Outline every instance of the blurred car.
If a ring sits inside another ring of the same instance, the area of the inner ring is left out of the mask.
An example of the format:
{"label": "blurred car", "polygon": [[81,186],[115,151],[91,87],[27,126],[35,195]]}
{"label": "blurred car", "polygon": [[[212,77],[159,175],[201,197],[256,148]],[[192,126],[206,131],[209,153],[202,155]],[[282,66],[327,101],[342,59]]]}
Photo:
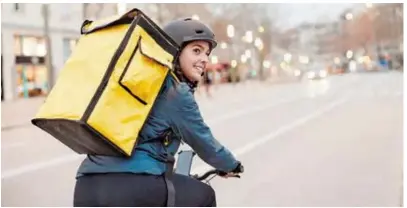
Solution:
{"label": "blurred car", "polygon": [[306,78],[310,80],[314,80],[323,79],[327,77],[328,73],[327,69],[321,66],[313,66],[306,74]]}

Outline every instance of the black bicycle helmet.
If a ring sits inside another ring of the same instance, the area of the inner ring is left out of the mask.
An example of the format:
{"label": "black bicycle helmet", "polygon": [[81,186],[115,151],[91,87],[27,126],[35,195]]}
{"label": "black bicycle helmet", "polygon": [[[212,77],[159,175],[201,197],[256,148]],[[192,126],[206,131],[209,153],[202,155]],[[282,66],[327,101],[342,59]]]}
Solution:
{"label": "black bicycle helmet", "polygon": [[[177,43],[181,50],[190,42],[200,40],[209,42],[211,52],[217,45],[217,42],[216,42],[214,33],[208,26],[201,22],[197,20],[190,18],[181,18],[183,19],[178,19],[170,22],[162,28],[165,33],[166,33]],[[176,57],[174,71],[177,76],[180,80],[180,81],[185,82],[193,89],[197,87],[198,82],[193,82],[183,75],[179,62],[179,57]]]}
{"label": "black bicycle helmet", "polygon": [[203,23],[197,20],[190,18],[181,18],[183,19],[178,19],[170,22],[164,26],[163,30],[179,45],[181,49],[190,41],[198,40],[209,41],[211,50],[215,48],[217,45],[213,31],[209,27]]}

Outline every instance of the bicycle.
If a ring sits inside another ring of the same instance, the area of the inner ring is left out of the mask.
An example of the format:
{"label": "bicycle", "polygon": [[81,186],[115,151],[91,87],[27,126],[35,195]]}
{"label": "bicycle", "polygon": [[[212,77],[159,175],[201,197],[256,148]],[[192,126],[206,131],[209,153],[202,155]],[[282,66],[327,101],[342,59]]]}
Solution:
{"label": "bicycle", "polygon": [[[193,159],[196,154],[194,151],[190,150],[183,150],[179,152],[179,153],[175,168],[174,169],[174,173],[184,175],[195,178],[196,179],[200,181],[202,181],[206,180],[206,182],[210,186],[209,181],[213,179],[215,177],[219,175],[220,176],[224,175],[225,173],[219,170],[213,169],[210,170],[206,172],[201,175],[195,174],[196,175],[191,175],[191,171]],[[215,175],[213,177],[207,180],[206,179],[211,175]],[[232,177],[240,178],[240,175],[236,175]],[[240,172],[243,173],[243,170]]]}

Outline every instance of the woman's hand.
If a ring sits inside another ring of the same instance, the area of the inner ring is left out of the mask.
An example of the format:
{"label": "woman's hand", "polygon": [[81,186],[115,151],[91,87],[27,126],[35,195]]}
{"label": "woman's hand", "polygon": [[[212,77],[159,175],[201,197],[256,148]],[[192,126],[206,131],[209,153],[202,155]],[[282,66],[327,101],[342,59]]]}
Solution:
{"label": "woman's hand", "polygon": [[231,172],[219,172],[219,176],[224,177],[222,178],[236,177],[240,178],[240,175],[239,174],[244,172],[244,169],[240,162],[239,163],[235,169]]}

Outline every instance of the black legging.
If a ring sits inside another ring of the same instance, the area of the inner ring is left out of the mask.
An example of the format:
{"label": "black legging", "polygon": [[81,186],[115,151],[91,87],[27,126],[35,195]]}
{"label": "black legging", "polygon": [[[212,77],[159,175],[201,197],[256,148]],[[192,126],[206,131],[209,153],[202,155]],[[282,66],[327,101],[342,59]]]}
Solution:
{"label": "black legging", "polygon": [[[143,175],[128,173],[109,173],[107,174],[95,174],[83,176],[77,179],[74,196],[74,206],[88,207],[91,206],[103,206],[128,207],[142,206],[146,207],[153,206],[166,206],[167,194],[166,184],[163,176]],[[214,190],[208,185],[199,181],[183,175],[174,174],[172,178],[176,192],[176,196],[175,205],[184,207],[211,206],[216,206],[216,198]]]}

